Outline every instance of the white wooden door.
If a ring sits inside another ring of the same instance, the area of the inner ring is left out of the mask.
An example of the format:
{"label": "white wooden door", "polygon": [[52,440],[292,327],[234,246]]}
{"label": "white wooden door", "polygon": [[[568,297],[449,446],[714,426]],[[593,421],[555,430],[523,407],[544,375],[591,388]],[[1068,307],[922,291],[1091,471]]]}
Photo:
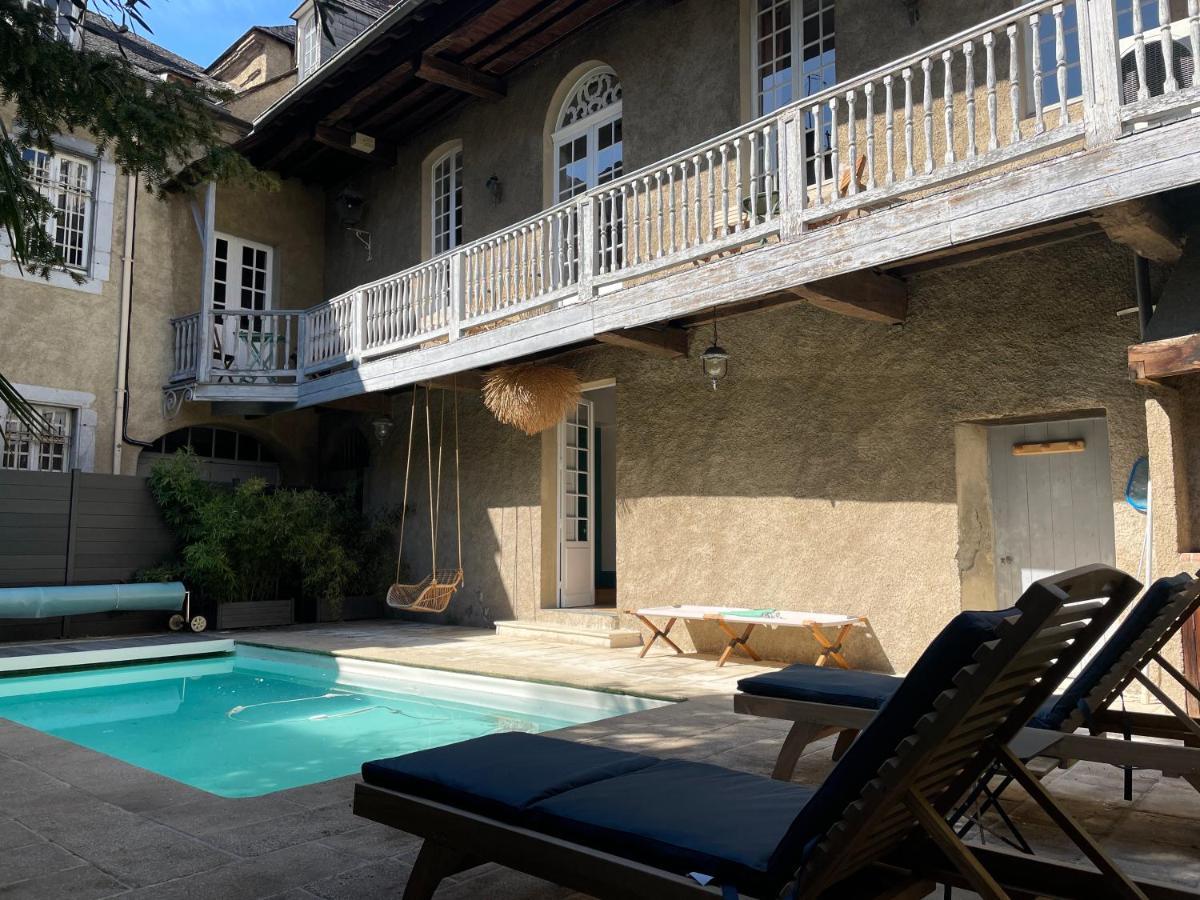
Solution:
{"label": "white wooden door", "polygon": [[[1099,417],[991,427],[989,431],[989,458],[998,608],[1011,606],[1034,580],[1090,563],[1115,564],[1113,497],[1106,419]],[[1084,440],[1083,452],[1021,456],[1013,453],[1014,444],[1067,440]]]}
{"label": "white wooden door", "polygon": [[214,367],[245,370],[267,366],[274,343],[274,323],[268,318],[243,315],[222,314],[221,310],[262,311],[272,309],[272,247],[239,238],[217,233],[213,257],[213,351]]}
{"label": "white wooden door", "polygon": [[559,582],[558,599],[560,607],[590,606],[595,604],[594,543],[594,443],[595,433],[592,401],[582,400],[559,426]]}

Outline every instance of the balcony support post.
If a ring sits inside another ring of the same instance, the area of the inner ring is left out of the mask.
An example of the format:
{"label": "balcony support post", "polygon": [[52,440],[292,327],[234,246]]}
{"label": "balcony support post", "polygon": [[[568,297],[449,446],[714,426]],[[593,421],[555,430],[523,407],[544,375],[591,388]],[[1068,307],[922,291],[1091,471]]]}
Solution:
{"label": "balcony support post", "polygon": [[309,358],[308,333],[309,316],[304,312],[300,312],[297,316],[297,344],[295,376],[296,383],[299,384],[306,380],[306,364]]}
{"label": "balcony support post", "polygon": [[794,110],[783,117],[780,124],[783,141],[781,181],[783,185],[781,207],[783,215],[783,233],[785,238],[797,237],[804,229],[804,212],[807,206],[807,178],[805,129],[804,122],[805,112]]}
{"label": "balcony support post", "polygon": [[1122,95],[1119,67],[1119,51],[1114,0],[1076,0],[1083,91],[1086,144],[1089,149],[1113,142],[1121,136],[1120,108]]}
{"label": "balcony support post", "polygon": [[205,186],[204,212],[201,233],[202,254],[201,265],[201,291],[198,327],[199,333],[197,345],[199,354],[196,367],[196,380],[200,383],[207,383],[209,379],[213,348],[213,306],[215,266],[215,219],[216,183],[210,180]]}
{"label": "balcony support post", "polygon": [[450,303],[448,329],[448,339],[453,342],[460,337],[462,321],[464,317],[466,286],[466,256],[464,252],[456,251],[449,259],[449,299]]}
{"label": "balcony support post", "polygon": [[582,302],[590,302],[595,296],[594,280],[596,272],[597,255],[596,242],[597,233],[596,202],[594,196],[586,195],[581,198],[578,208],[578,228],[577,243],[579,256],[578,299]]}

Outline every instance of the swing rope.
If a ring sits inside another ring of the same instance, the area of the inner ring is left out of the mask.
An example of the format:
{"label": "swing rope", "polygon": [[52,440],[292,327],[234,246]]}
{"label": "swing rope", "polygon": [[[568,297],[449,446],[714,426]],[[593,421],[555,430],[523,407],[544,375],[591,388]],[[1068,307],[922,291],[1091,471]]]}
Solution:
{"label": "swing rope", "polygon": [[444,454],[446,399],[443,393],[439,417],[439,443],[436,464],[436,477],[432,440],[432,386],[427,384],[425,390],[425,412],[431,551],[431,573],[416,584],[400,584],[404,534],[411,471],[412,449],[415,436],[416,407],[419,401],[419,386],[414,385],[405,471],[405,479],[398,545],[396,580],[387,593],[387,604],[400,609],[424,612],[442,612],[447,608],[453,595],[463,582],[462,561],[461,490],[457,380],[456,375],[453,382],[454,400],[455,476],[457,557],[455,570],[439,571],[437,567],[437,547],[440,522],[440,500]]}

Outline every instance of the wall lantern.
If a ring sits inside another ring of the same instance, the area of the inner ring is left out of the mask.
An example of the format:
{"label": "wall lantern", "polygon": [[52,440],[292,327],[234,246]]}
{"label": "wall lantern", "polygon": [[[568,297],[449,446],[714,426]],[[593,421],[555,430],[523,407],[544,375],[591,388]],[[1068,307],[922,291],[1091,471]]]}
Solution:
{"label": "wall lantern", "polygon": [[713,343],[701,354],[702,370],[705,376],[710,379],[714,392],[717,388],[718,382],[727,375],[729,354],[717,342],[717,326],[716,317],[714,311],[713,326]]}
{"label": "wall lantern", "polygon": [[499,205],[503,196],[503,186],[501,180],[497,175],[493,174],[486,181],[485,186],[494,205]]}
{"label": "wall lantern", "polygon": [[372,420],[372,429],[375,437],[380,446],[383,446],[387,441],[394,427],[394,421],[388,416],[379,416]]}

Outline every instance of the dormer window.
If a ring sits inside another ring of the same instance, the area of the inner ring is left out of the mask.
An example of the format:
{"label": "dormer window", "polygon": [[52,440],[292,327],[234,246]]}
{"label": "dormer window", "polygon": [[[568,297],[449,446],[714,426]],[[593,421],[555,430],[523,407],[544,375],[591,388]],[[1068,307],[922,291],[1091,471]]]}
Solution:
{"label": "dormer window", "polygon": [[314,7],[299,19],[297,31],[297,59],[298,79],[302,80],[308,77],[320,64],[320,29],[316,11]]}
{"label": "dormer window", "polygon": [[72,0],[21,0],[26,7],[42,7],[54,16],[54,30],[52,35],[47,35],[66,41],[77,49],[82,45],[81,30],[78,26],[78,20],[82,12],[76,9]]}

